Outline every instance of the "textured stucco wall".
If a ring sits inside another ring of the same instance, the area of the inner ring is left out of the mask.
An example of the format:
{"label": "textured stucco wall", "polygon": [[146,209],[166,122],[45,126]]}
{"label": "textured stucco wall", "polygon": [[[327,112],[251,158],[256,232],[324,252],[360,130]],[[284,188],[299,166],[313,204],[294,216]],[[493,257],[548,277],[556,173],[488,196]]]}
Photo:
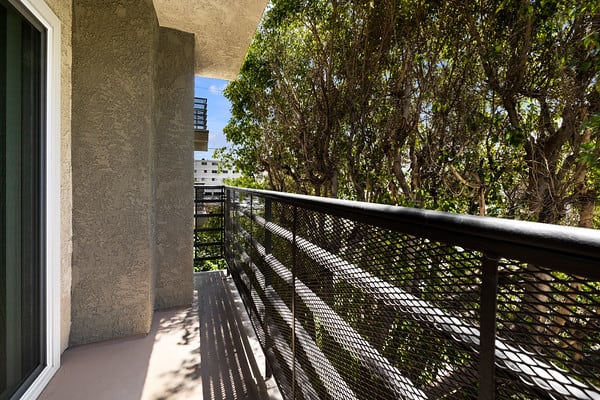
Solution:
{"label": "textured stucco wall", "polygon": [[71,327],[70,344],[79,344],[128,335],[148,332],[154,304],[152,263],[153,257],[153,132],[155,128],[154,83],[156,79],[156,51],[158,47],[158,23],[151,0],[74,0],[73,8],[72,143],[73,190],[73,245]]}
{"label": "textured stucco wall", "polygon": [[71,79],[72,45],[72,0],[46,0],[47,4],[61,21],[61,127],[61,350],[67,348],[71,321],[71,268],[72,246],[72,181],[71,158],[71,92],[72,88]]}
{"label": "textured stucco wall", "polygon": [[158,123],[155,146],[157,188],[156,186],[156,295],[155,304],[156,308],[164,308],[191,303],[193,294],[193,222],[192,218],[193,208],[193,107],[194,85],[194,34],[161,27],[158,57],[157,106]]}

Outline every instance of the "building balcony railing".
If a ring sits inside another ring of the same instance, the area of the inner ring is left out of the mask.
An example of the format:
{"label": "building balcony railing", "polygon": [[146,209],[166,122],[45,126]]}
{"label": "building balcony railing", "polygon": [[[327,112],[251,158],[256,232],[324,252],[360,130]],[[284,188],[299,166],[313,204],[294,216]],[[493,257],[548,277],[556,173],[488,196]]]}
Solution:
{"label": "building balcony railing", "polygon": [[195,97],[194,100],[194,108],[193,106],[194,114],[194,130],[207,130],[207,99],[203,98]]}
{"label": "building balcony railing", "polygon": [[224,254],[231,274],[242,297],[284,399],[418,399],[467,398],[492,399],[600,399],[600,236],[597,231],[491,218],[485,218],[272,192],[226,187],[222,193],[224,205]]}
{"label": "building balcony railing", "polygon": [[194,100],[193,112],[194,138],[194,151],[208,151],[208,138],[209,132],[207,126],[207,99],[203,98],[195,97]]}

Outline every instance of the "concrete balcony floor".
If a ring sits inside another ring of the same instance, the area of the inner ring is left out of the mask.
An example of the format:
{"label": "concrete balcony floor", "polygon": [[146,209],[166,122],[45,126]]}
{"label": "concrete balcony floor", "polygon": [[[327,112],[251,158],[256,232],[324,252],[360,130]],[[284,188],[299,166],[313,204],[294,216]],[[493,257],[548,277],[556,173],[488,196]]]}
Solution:
{"label": "concrete balcony floor", "polygon": [[194,304],[190,307],[157,311],[154,316],[151,332],[147,335],[108,341],[75,347],[65,351],[62,358],[62,366],[41,395],[41,400],[56,400],[85,399],[89,400],[140,399],[148,400],[187,399],[217,400],[226,399],[281,399],[280,394],[272,378],[264,381],[265,361],[234,283],[220,271],[194,274],[195,285]]}

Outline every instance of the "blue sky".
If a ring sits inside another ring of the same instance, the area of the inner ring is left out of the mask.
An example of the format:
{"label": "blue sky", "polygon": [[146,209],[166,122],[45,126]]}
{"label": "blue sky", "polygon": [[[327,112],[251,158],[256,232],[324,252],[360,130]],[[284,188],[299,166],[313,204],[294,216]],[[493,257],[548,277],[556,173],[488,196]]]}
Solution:
{"label": "blue sky", "polygon": [[223,95],[223,91],[229,81],[207,78],[203,78],[195,76],[195,97],[202,97],[207,98],[207,127],[209,131],[209,150],[206,152],[195,152],[195,159],[207,159],[212,158],[214,149],[226,146],[228,146],[225,137],[223,133],[223,129],[230,119],[230,103]]}

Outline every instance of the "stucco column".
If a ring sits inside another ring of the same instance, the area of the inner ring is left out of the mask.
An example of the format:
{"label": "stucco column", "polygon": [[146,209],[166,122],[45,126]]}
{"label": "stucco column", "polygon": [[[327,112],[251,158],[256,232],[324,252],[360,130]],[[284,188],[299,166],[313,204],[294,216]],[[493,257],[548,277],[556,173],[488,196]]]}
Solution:
{"label": "stucco column", "polygon": [[72,0],[45,0],[48,5],[61,21],[61,102],[61,290],[61,350],[65,349],[68,345],[71,317],[71,286],[72,232],[72,186],[71,163],[71,82],[72,46],[71,42],[72,32]]}
{"label": "stucco column", "polygon": [[72,316],[70,344],[79,344],[149,331],[154,305],[154,225],[153,173],[154,165],[155,99],[156,65],[159,31],[152,0],[73,0],[72,129],[73,207]]}
{"label": "stucco column", "polygon": [[156,308],[166,308],[191,303],[193,292],[193,110],[194,84],[194,35],[168,28],[160,28],[157,83],[157,105],[158,123],[155,139],[156,196],[156,292],[155,302]]}

